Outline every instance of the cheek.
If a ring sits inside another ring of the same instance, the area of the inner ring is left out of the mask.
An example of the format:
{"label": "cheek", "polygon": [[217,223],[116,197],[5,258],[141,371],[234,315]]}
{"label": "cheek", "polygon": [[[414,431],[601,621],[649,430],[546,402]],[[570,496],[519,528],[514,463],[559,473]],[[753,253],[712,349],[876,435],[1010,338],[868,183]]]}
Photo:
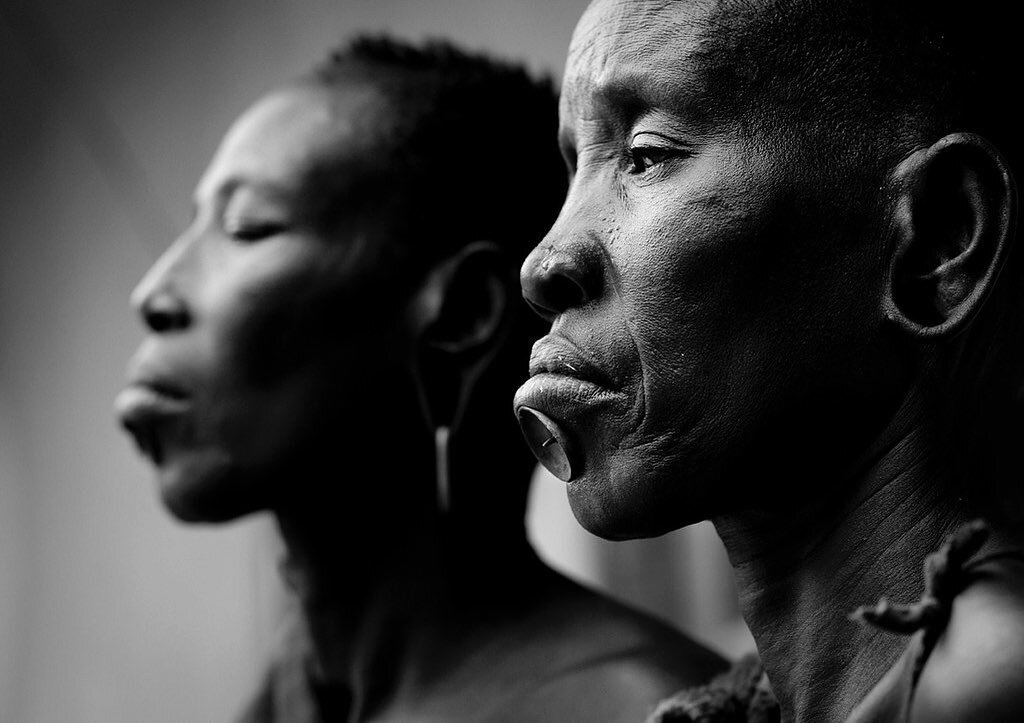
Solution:
{"label": "cheek", "polygon": [[714,195],[695,199],[659,199],[634,215],[625,231],[635,241],[627,247],[623,246],[617,264],[622,271],[621,288],[629,330],[635,343],[648,400],[647,411],[651,424],[668,419],[678,425],[692,424],[701,413],[713,391],[721,387],[721,375],[734,355],[737,331],[758,304],[750,298],[751,286],[741,260],[749,257],[751,220]]}
{"label": "cheek", "polygon": [[346,365],[370,366],[371,350],[381,345],[383,334],[396,334],[396,325],[384,322],[388,312],[371,293],[370,275],[343,268],[344,256],[333,259],[331,251],[310,244],[311,248],[286,249],[287,253],[267,254],[265,259],[256,258],[214,287],[207,304],[210,314],[208,333],[212,353],[221,369],[228,370],[239,385],[269,391],[306,369],[320,365],[329,358]]}
{"label": "cheek", "polygon": [[230,447],[268,454],[318,426],[327,426],[342,397],[348,406],[359,409],[366,392],[402,368],[404,336],[397,315],[375,302],[366,285],[369,278],[333,269],[322,251],[315,254],[295,255],[269,263],[251,265],[231,276],[224,274],[205,301],[206,314],[201,330],[208,396],[207,405],[212,435],[226,440]]}
{"label": "cheek", "polygon": [[273,388],[317,356],[339,330],[346,328],[341,300],[311,274],[296,272],[265,279],[254,279],[241,288],[224,290],[228,296],[222,306],[225,311],[219,331],[226,364],[243,384],[261,389]]}
{"label": "cheek", "polygon": [[669,436],[691,448],[740,434],[738,420],[753,429],[760,419],[775,418],[778,407],[802,396],[823,396],[834,386],[856,378],[859,352],[877,330],[877,290],[871,285],[878,274],[870,255],[851,241],[828,215],[808,208],[793,208],[770,187],[755,187],[733,178],[729,184],[712,178],[704,187],[692,184],[633,205],[622,229],[622,241],[613,250],[616,267],[621,270],[621,294],[627,326],[636,348],[644,397],[644,423],[631,442],[646,443]]}
{"label": "cheek", "polygon": [[878,366],[878,275],[872,255],[843,237],[843,232],[816,221],[815,216],[789,213],[781,201],[771,206],[773,213],[721,218],[715,227],[676,224],[689,234],[670,252],[648,260],[664,271],[649,282],[646,301],[652,313],[636,316],[659,320],[639,330],[650,401],[648,415],[652,430],[671,426],[689,462],[713,469],[740,464],[738,450],[766,462],[772,453],[784,457],[797,439],[825,452],[843,452],[821,435],[840,426],[844,415],[859,414],[857,410],[876,394],[870,383],[871,369]]}

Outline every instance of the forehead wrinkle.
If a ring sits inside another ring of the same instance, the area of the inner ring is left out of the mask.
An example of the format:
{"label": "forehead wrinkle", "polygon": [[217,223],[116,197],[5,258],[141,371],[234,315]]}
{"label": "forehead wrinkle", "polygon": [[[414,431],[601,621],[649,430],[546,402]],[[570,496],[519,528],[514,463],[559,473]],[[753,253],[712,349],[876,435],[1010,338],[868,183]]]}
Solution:
{"label": "forehead wrinkle", "polygon": [[708,2],[684,3],[677,0],[644,2],[640,0],[610,0],[593,3],[576,28],[570,49],[563,87],[563,111],[574,111],[578,114],[589,104],[623,113],[636,112],[655,108],[673,111],[689,118],[700,116],[700,106],[706,104],[713,91],[708,81],[708,66],[720,62],[713,49],[720,46],[713,40],[719,25],[715,21],[725,3],[714,0]]}
{"label": "forehead wrinkle", "polygon": [[658,42],[675,39],[685,18],[677,17],[678,13],[672,11],[684,7],[675,2],[663,0],[646,2],[642,0],[597,0],[588,7],[573,33],[568,54],[566,80],[576,76],[579,68],[586,67],[588,75],[599,77],[606,71],[606,65],[611,62],[637,62]]}

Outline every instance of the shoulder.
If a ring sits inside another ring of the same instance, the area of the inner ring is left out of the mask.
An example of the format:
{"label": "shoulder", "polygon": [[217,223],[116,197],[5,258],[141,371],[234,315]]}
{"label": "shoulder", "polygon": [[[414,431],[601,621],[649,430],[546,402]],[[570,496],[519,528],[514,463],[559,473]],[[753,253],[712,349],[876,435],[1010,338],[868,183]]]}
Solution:
{"label": "shoulder", "polygon": [[633,723],[644,720],[655,710],[661,701],[678,691],[675,673],[652,663],[641,655],[633,656],[626,655],[613,660],[591,661],[577,669],[561,671],[516,698],[514,720],[590,720],[614,723],[619,721]]}
{"label": "shoulder", "polygon": [[631,721],[643,720],[660,701],[681,689],[704,683],[728,666],[723,658],[658,620],[578,586],[563,589],[558,602],[525,619],[517,635],[519,649],[516,655],[506,655],[504,664],[508,665],[514,657],[521,663],[528,662],[529,674],[515,676],[518,683],[514,696],[515,720],[578,720]]}
{"label": "shoulder", "polygon": [[265,667],[257,690],[247,703],[241,714],[235,719],[235,723],[273,723],[283,721],[298,723],[320,720],[307,675],[307,661],[310,654],[310,644],[306,628],[297,610],[290,606],[275,633],[272,657]]}
{"label": "shoulder", "polygon": [[1024,561],[989,562],[979,570],[978,579],[955,599],[949,623],[935,646],[920,675],[914,698],[911,718],[915,721],[1024,721]]}
{"label": "shoulder", "polygon": [[542,629],[560,630],[562,640],[556,640],[555,636],[545,636],[546,645],[559,647],[565,651],[565,656],[560,656],[568,670],[591,671],[594,675],[607,676],[618,670],[639,685],[642,676],[657,684],[671,687],[671,692],[687,686],[700,684],[729,666],[722,657],[660,620],[574,583],[570,587],[560,597],[561,603],[545,611]]}

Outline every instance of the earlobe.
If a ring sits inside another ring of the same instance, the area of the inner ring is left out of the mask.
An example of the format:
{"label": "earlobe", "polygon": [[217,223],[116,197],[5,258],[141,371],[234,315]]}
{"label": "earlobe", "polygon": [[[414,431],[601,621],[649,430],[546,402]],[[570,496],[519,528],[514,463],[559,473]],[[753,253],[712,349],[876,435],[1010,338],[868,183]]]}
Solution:
{"label": "earlobe", "polygon": [[1012,240],[1016,200],[1015,185],[1003,155],[989,142],[974,134],[958,133],[945,136],[930,147],[915,151],[898,166],[893,176],[892,244],[888,251],[887,282],[883,299],[885,317],[919,340],[949,338],[967,327],[988,296],[1002,267]]}

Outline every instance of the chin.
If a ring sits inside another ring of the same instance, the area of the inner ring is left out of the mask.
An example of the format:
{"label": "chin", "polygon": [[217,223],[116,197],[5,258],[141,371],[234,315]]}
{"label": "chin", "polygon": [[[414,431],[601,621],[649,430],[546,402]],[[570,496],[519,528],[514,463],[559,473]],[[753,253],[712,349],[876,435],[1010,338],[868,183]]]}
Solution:
{"label": "chin", "polygon": [[701,486],[691,475],[654,464],[651,459],[631,456],[625,459],[610,458],[603,464],[595,464],[582,475],[568,484],[567,492],[570,506],[578,522],[589,532],[605,539],[614,541],[656,537],[710,518],[713,510],[709,500],[699,492]]}
{"label": "chin", "polygon": [[265,508],[253,488],[231,467],[219,466],[212,469],[197,469],[195,465],[187,467],[170,467],[159,469],[158,476],[160,495],[164,506],[178,520],[188,523],[222,523],[232,521]]}

